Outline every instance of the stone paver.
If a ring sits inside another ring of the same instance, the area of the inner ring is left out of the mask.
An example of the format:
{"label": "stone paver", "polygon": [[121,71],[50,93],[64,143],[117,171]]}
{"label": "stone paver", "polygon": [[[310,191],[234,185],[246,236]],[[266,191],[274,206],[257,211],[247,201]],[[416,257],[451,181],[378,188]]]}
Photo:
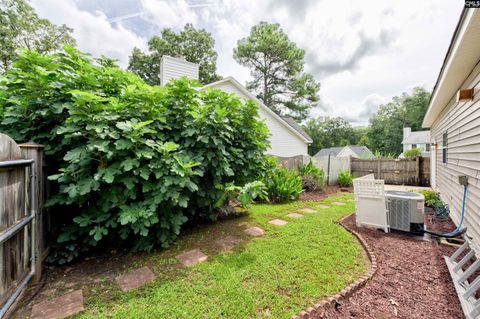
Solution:
{"label": "stone paver", "polygon": [[272,219],[274,220],[270,220],[268,223],[273,225],[280,226],[286,225],[289,222],[279,219]]}
{"label": "stone paver", "polygon": [[346,204],[342,202],[341,202],[333,202],[331,203],[338,206],[342,206]]}
{"label": "stone paver", "polygon": [[125,292],[139,287],[143,285],[147,282],[154,280],[156,277],[154,273],[147,267],[142,267],[131,271],[123,275],[121,275],[115,278],[116,282],[120,286],[121,290]]}
{"label": "stone paver", "polygon": [[321,204],[317,206],[321,209],[326,209],[330,208],[330,206]]}
{"label": "stone paver", "polygon": [[83,299],[83,294],[82,290],[77,290],[59,297],[52,300],[47,300],[34,305],[33,305],[31,314],[30,319],[59,319],[68,317],[78,313],[84,310]]}
{"label": "stone paver", "polygon": [[176,256],[175,258],[180,261],[183,265],[188,267],[205,261],[207,260],[208,256],[203,253],[198,249],[194,249],[181,254]]}
{"label": "stone paver", "polygon": [[295,218],[300,218],[304,217],[304,215],[296,213],[291,213],[287,214],[288,217]]}
{"label": "stone paver", "polygon": [[244,231],[247,235],[255,237],[260,237],[264,235],[264,230],[258,227],[250,227]]}
{"label": "stone paver", "polygon": [[306,208],[299,210],[305,213],[315,213],[316,211],[316,210],[309,208]]}
{"label": "stone paver", "polygon": [[216,244],[221,247],[222,250],[231,250],[241,242],[241,239],[237,237],[231,236],[227,236],[225,237],[220,239],[216,241]]}

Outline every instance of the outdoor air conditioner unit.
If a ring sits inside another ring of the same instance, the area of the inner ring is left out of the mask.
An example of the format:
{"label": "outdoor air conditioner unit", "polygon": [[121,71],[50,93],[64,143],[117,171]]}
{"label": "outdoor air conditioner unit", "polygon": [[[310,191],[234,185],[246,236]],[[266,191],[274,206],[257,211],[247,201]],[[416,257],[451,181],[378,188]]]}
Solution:
{"label": "outdoor air conditioner unit", "polygon": [[387,215],[389,227],[393,229],[410,232],[421,232],[424,228],[424,196],[417,193],[401,191],[385,191],[388,212]]}

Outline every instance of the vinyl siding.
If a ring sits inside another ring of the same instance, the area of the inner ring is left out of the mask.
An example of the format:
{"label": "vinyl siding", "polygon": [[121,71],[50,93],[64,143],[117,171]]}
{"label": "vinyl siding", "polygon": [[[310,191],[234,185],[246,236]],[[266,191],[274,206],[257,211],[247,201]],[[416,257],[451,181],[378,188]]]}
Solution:
{"label": "vinyl siding", "polygon": [[[432,143],[436,143],[435,152],[436,190],[440,192],[442,198],[450,207],[452,219],[457,225],[460,219],[463,191],[463,187],[458,182],[458,175],[467,175],[469,182],[467,200],[465,212],[464,226],[468,227],[468,235],[472,236],[476,242],[480,244],[480,93],[480,64],[477,65],[463,84],[461,88],[474,88],[474,101],[456,102],[455,95],[432,125],[431,129]],[[442,162],[442,134],[447,132],[447,163]]]}
{"label": "vinyl siding", "polygon": [[184,76],[188,78],[198,80],[200,75],[198,75],[199,69],[198,65],[186,61],[182,59],[165,56],[161,59],[160,74],[160,80],[161,85],[164,85],[173,79],[177,79]]}
{"label": "vinyl siding", "polygon": [[[269,139],[271,144],[270,148],[267,152],[268,154],[283,157],[290,157],[298,155],[308,155],[308,144],[298,136],[295,134],[281,122],[271,114],[259,107],[259,117],[264,120],[269,130],[271,135]],[[220,89],[226,92],[235,94],[244,99],[249,99],[245,95],[229,82],[223,82],[213,86],[217,89]]]}

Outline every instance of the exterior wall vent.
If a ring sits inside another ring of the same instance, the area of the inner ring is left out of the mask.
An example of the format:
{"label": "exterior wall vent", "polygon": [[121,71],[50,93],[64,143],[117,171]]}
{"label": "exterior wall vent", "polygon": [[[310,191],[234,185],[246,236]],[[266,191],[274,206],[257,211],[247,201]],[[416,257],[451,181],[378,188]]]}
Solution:
{"label": "exterior wall vent", "polygon": [[474,90],[473,88],[471,89],[462,89],[457,92],[457,102],[462,101],[474,100],[473,99],[474,94]]}
{"label": "exterior wall vent", "polygon": [[162,56],[160,66],[160,86],[167,84],[170,80],[179,78],[184,77],[195,80],[199,80],[199,65],[197,64],[186,61],[184,58],[176,58],[169,56]]}

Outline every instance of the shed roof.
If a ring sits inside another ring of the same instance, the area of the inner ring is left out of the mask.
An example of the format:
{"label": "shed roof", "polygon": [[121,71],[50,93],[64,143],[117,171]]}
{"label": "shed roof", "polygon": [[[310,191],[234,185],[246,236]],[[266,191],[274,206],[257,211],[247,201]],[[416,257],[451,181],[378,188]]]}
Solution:
{"label": "shed roof", "polygon": [[349,145],[351,146],[346,146],[348,147],[356,154],[360,157],[362,157],[365,155],[373,155],[373,154],[369,149],[368,147],[359,145]]}
{"label": "shed roof", "polygon": [[319,157],[331,155],[335,156],[339,154],[344,148],[345,147],[332,147],[330,148],[326,148],[322,149],[313,156],[315,157]]}

